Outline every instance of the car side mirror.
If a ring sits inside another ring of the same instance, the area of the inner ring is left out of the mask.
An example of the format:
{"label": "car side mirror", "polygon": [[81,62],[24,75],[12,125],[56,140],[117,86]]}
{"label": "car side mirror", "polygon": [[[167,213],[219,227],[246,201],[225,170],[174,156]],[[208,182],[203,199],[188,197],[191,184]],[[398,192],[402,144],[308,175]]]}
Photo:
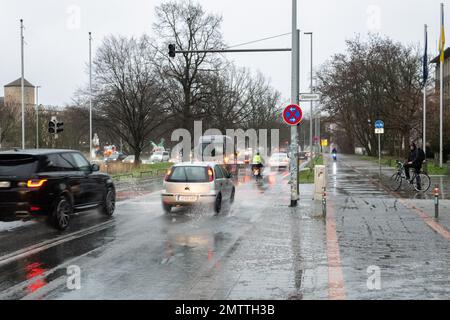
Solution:
{"label": "car side mirror", "polygon": [[100,168],[98,164],[92,164],[91,167],[92,172],[96,172],[100,171]]}

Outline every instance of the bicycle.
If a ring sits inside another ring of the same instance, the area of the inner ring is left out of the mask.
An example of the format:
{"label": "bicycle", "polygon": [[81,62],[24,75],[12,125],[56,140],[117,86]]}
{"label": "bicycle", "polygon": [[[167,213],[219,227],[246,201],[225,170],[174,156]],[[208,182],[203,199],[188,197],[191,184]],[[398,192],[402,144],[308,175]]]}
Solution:
{"label": "bicycle", "polygon": [[[431,185],[431,180],[427,173],[421,172],[418,174],[414,171],[411,180],[407,180],[403,162],[397,160],[397,171],[390,179],[390,186],[393,191],[398,191],[401,187],[403,180],[406,180],[412,185],[417,192],[427,192]],[[420,188],[418,187],[420,183]]]}

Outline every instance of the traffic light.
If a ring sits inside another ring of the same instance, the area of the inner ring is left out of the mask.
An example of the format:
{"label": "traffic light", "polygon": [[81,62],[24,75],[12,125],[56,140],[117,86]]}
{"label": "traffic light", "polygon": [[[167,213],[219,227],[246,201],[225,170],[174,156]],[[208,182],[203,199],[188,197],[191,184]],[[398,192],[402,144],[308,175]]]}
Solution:
{"label": "traffic light", "polygon": [[176,48],[175,50],[175,45],[173,44],[169,44],[169,57],[174,58],[175,58],[176,54],[175,52]]}
{"label": "traffic light", "polygon": [[56,133],[60,133],[64,131],[64,123],[62,122],[57,122],[56,127]]}
{"label": "traffic light", "polygon": [[55,119],[51,119],[53,120],[49,121],[48,128],[48,132],[51,134],[56,134],[57,132],[57,121]]}

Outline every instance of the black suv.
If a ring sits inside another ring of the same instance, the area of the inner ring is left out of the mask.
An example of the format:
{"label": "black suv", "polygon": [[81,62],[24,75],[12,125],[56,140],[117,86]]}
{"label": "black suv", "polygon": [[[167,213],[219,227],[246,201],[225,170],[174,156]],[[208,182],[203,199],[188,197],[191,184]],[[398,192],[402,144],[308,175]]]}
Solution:
{"label": "black suv", "polygon": [[75,211],[82,211],[100,207],[103,214],[111,216],[115,209],[115,188],[111,177],[99,172],[99,166],[95,164],[91,165],[80,152],[68,150],[20,150],[0,152],[0,221],[9,221],[29,216],[47,216],[52,225],[61,231],[68,227],[70,215]]}

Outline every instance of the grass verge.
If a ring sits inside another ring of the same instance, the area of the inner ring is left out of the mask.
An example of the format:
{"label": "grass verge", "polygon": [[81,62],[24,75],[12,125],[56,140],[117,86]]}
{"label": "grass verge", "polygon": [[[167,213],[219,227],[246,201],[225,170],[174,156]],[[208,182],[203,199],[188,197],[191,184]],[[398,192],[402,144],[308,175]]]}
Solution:
{"label": "grass verge", "polygon": [[[299,176],[299,184],[313,184],[314,182],[314,169],[310,170],[312,169],[309,167],[305,170],[300,171]],[[322,165],[324,164],[324,160],[322,154],[314,159],[314,165],[313,167],[317,165]]]}
{"label": "grass verge", "polygon": [[174,163],[155,163],[153,164],[142,164],[137,167],[133,168],[131,171],[113,175],[113,178],[119,178],[123,179],[128,178],[139,178],[151,176],[156,175],[160,172],[168,170],[173,164]]}
{"label": "grass verge", "polygon": [[[442,168],[441,168],[435,164],[432,160],[428,160],[427,165],[427,173],[430,175],[448,175],[449,173],[447,165]],[[396,160],[400,160],[400,159],[390,156],[386,157],[384,156],[381,160],[381,164],[382,166],[386,166],[394,168],[396,168]],[[360,159],[373,162],[374,163],[378,164],[378,157],[364,156],[360,156]]]}

